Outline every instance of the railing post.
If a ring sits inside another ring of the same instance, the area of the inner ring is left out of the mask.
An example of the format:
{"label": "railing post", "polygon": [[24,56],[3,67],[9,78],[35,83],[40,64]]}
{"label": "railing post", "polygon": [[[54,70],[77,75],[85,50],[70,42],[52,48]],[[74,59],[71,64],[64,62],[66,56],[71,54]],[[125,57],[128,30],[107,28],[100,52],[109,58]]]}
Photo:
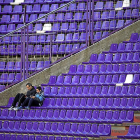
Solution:
{"label": "railing post", "polygon": [[24,28],[23,43],[23,80],[25,80],[25,38],[26,28]]}
{"label": "railing post", "polygon": [[24,5],[24,22],[23,20],[25,26],[26,24],[26,5]]}
{"label": "railing post", "polygon": [[87,15],[86,22],[86,46],[88,46],[88,26],[89,28],[88,23],[88,0],[87,0],[87,4],[86,15]]}
{"label": "railing post", "polygon": [[[89,37],[90,35],[89,39],[91,39],[91,0],[89,0],[89,13],[88,11],[89,17]],[[90,40],[89,41],[90,43]]]}
{"label": "railing post", "polygon": [[29,31],[28,30],[28,25],[26,29],[27,29],[27,38],[26,42],[27,40],[26,45],[26,78],[28,78],[28,40],[29,36],[28,35]]}
{"label": "railing post", "polygon": [[53,36],[52,38],[53,34],[51,34],[50,37],[50,49],[49,60],[51,63],[52,59],[52,42]]}
{"label": "railing post", "polygon": [[22,80],[22,76],[23,64],[23,29],[21,29],[21,64],[20,75],[21,79],[19,80]]}
{"label": "railing post", "polygon": [[94,0],[92,0],[91,5],[92,3],[92,10],[91,8],[92,12],[92,14],[91,21],[92,19],[91,23],[92,21],[91,31],[92,35],[91,33],[91,43],[93,44],[94,35],[93,37],[94,30]]}

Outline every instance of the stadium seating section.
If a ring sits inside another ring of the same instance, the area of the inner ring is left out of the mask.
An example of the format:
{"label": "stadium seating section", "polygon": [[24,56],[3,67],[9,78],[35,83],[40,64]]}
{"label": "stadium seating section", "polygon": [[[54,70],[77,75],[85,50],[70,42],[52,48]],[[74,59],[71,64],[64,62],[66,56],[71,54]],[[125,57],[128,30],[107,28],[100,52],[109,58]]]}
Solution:
{"label": "stadium seating section", "polygon": [[[29,110],[19,110],[21,111],[7,110],[12,105],[13,97],[10,98],[7,106],[0,106],[0,140],[87,140],[90,138],[99,138],[102,136],[111,136],[112,124],[121,124],[125,122],[129,123],[134,121],[134,112],[140,110],[140,68],[139,64],[140,60],[140,35],[137,33],[132,33],[130,40],[122,42],[118,44],[112,44],[109,51],[104,51],[99,54],[92,54],[89,61],[78,65],[71,65],[68,73],[63,73],[59,76],[51,75],[48,83],[42,83],[41,87],[44,91],[45,99],[43,105],[40,107],[33,107]],[[86,0],[78,0],[78,1],[69,6],[62,9],[54,14],[50,14],[47,18],[43,18],[29,25],[28,30],[30,34],[36,34],[25,38],[25,42],[29,43],[28,48],[26,45],[26,50],[30,58],[40,57],[44,58],[50,55],[50,45],[51,37],[50,33],[53,31],[58,33],[52,36],[52,54],[54,57],[58,56],[62,57],[84,47],[86,42],[86,5]],[[48,13],[69,2],[69,0],[26,0],[19,5],[15,5],[9,4],[15,1],[13,0],[0,0],[0,34],[1,36],[23,26],[24,12],[24,5],[27,5],[26,10],[26,24]],[[94,42],[106,36],[111,32],[128,24],[140,16],[139,10],[140,4],[140,0],[131,0],[130,7],[124,7],[120,10],[116,10],[123,6],[123,1],[99,1],[95,0],[94,13]],[[20,59],[21,55],[21,43],[22,37],[20,36],[21,30],[15,32],[15,36],[7,36],[0,40],[0,56],[5,59],[0,62],[0,91],[3,91],[7,85],[18,82],[24,78],[20,75],[21,65]],[[35,60],[31,59],[26,64],[30,73],[37,71],[49,66],[52,62],[47,59]],[[117,137],[120,139],[140,139],[140,125],[130,125],[127,135]],[[45,23],[50,23],[52,27],[51,31],[46,31],[47,35],[37,34],[37,31],[42,31]],[[131,76],[131,78],[126,82],[127,76]]]}

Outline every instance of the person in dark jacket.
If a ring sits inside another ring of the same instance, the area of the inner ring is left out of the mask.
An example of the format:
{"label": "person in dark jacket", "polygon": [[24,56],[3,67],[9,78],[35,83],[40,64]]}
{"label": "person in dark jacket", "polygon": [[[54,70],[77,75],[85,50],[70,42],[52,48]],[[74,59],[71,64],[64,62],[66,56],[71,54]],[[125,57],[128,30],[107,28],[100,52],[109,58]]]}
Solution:
{"label": "person in dark jacket", "polygon": [[[44,97],[44,93],[41,88],[42,87],[38,87],[36,88],[36,92],[35,96],[33,96],[31,95],[30,97],[26,98],[22,105],[20,107],[19,106],[17,110],[23,109],[24,107],[29,110],[31,106],[41,106],[43,103]],[[28,105],[27,106],[27,107],[24,106]]]}
{"label": "person in dark jacket", "polygon": [[17,107],[18,107],[22,106],[21,105],[25,100],[27,98],[31,96],[35,96],[36,92],[36,90],[32,85],[31,83],[27,83],[26,86],[27,90],[28,90],[26,95],[22,93],[18,93],[15,97],[11,107],[10,106],[9,110],[17,110],[16,105],[18,101],[18,103]]}

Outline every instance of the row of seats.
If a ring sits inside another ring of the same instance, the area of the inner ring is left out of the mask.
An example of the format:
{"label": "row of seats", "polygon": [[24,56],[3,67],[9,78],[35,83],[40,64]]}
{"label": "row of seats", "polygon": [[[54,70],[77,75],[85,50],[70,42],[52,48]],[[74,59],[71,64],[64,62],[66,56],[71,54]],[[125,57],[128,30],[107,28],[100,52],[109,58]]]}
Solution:
{"label": "row of seats", "polygon": [[136,41],[139,43],[125,43],[115,44],[111,44],[110,49],[108,52],[102,52],[105,53],[116,53],[131,52],[135,52],[140,51],[140,42],[139,44],[140,40],[140,36],[139,39]]}
{"label": "row of seats", "polygon": [[[59,4],[50,4],[52,5],[47,4],[43,4],[41,8],[41,5],[39,4],[34,4],[36,5],[31,6],[33,5],[27,5],[26,10],[27,14],[32,13],[32,14],[34,13],[38,13],[40,14],[46,12],[44,13],[49,12],[50,12],[57,9],[61,6],[65,5],[61,3],[59,7]],[[115,9],[113,8],[112,7],[110,13],[109,11],[107,11],[103,12],[101,19],[108,19],[107,15],[110,17],[108,18],[112,18],[112,15],[115,19],[115,13],[117,13],[116,16],[116,18],[120,18],[120,17],[122,18],[123,16],[127,18],[139,15],[138,12],[139,10],[138,9],[136,10],[133,9],[132,12],[132,16],[131,13],[131,9],[129,9],[125,11],[126,10],[121,10],[117,12],[116,12],[113,10],[112,9]],[[23,14],[22,7],[21,5],[17,5],[12,8],[13,7],[9,5],[5,5],[2,10],[1,5],[0,7],[0,11],[1,13],[0,14],[18,14],[16,13],[20,14]],[[64,11],[62,12],[75,11],[86,11],[86,4],[84,3],[77,3],[79,4],[74,3],[69,6],[70,7],[65,7],[59,10],[61,11],[58,12]],[[94,15],[96,20],[100,19],[101,13],[99,12],[95,12]],[[96,10],[96,9],[97,8],[93,9]]]}
{"label": "row of seats", "polygon": [[54,137],[56,136],[48,136],[44,135],[46,136],[36,135],[27,135],[23,134],[25,135],[19,134],[21,135],[11,134],[0,134],[0,139],[3,140],[88,140],[88,138],[74,137],[67,137],[63,136],[65,137],[59,136]]}
{"label": "row of seats", "polygon": [[[52,97],[54,98],[46,98],[44,101],[43,105],[40,107],[32,107],[30,108],[39,109],[74,109],[78,110],[82,109],[91,110],[89,109],[102,110],[139,110],[140,106],[140,98],[93,98],[95,99],[91,98],[56,98]],[[11,97],[9,100],[8,104],[3,108],[7,107],[9,107],[11,106],[14,99],[14,98]]]}
{"label": "row of seats", "polygon": [[6,73],[2,73],[0,77],[0,84],[9,84],[17,82],[19,82],[22,78],[20,73],[14,74],[16,73],[9,73],[11,74]]}
{"label": "row of seats", "polygon": [[[0,65],[0,71],[3,72],[8,72],[6,71],[11,72],[9,71],[13,72],[17,72],[18,71],[19,72],[21,68],[21,62],[7,62],[7,65],[6,62],[2,62],[1,60]],[[28,66],[28,70],[31,71],[39,70],[44,68],[45,67],[49,66],[50,62],[51,61],[41,61],[35,62],[37,61],[32,61],[27,63],[30,64]],[[26,70],[26,65],[25,68]]]}
{"label": "row of seats", "polygon": [[140,86],[122,86],[124,87],[118,86],[92,86],[90,87],[59,87],[61,88],[55,87],[44,87],[44,95],[48,97],[48,96],[51,97],[49,96],[58,97],[136,97],[140,96]]}
{"label": "row of seats", "polygon": [[[79,21],[86,20],[86,12],[79,12],[73,13],[75,12],[71,12],[69,13],[64,13],[66,14],[62,13],[58,13],[55,15],[56,14],[51,14],[46,18],[48,19],[44,18],[41,19],[37,22],[46,21],[44,22],[49,21],[54,21],[52,22],[56,21],[58,22],[59,21],[64,21],[62,22],[67,21],[65,22],[73,20],[75,21]],[[23,19],[22,18],[22,16],[20,20],[19,15],[15,15],[11,17],[13,18],[10,18],[10,15],[2,15],[1,21],[1,25],[3,23],[9,22],[7,23],[12,22],[22,23]],[[42,16],[42,14],[39,15],[39,16],[36,14],[31,14],[29,18],[28,17],[27,15],[26,22],[30,22],[37,19],[38,18]]]}
{"label": "row of seats", "polygon": [[[68,54],[73,52],[81,48],[85,47],[85,44],[81,44],[80,46],[80,42],[79,44],[64,44],[56,45],[52,45],[51,53],[54,55],[59,54]],[[36,46],[32,45],[28,45],[28,55],[49,55],[50,53],[50,45],[34,45]],[[21,45],[10,45],[8,46],[0,46],[0,54],[3,55],[13,55],[11,56],[17,55],[21,55]]]}
{"label": "row of seats", "polygon": [[117,136],[118,138],[131,139],[139,139],[140,137],[140,125],[135,126],[137,125],[130,125],[129,128],[128,133],[126,135],[122,136]]}
{"label": "row of seats", "polygon": [[[134,99],[136,98],[94,98],[96,99],[90,98],[68,98],[47,98],[49,99],[45,99],[43,106],[42,106],[39,108],[46,109],[65,109],[94,109],[107,110],[109,109],[114,110],[118,109],[119,110],[139,110],[140,106],[140,99],[138,98]],[[32,108],[34,108],[33,106]]]}
{"label": "row of seats", "polygon": [[0,0],[1,5],[2,3],[6,4],[9,4],[15,0]]}
{"label": "row of seats", "polygon": [[62,74],[65,75],[80,75],[101,74],[107,75],[108,74],[116,74],[118,73],[123,74],[121,73],[126,74],[133,73],[135,74],[140,72],[140,67],[139,63],[130,63],[126,64],[102,64],[100,65],[96,64],[92,66],[93,65],[77,65],[79,66],[75,65],[72,65],[70,66],[68,74]]}
{"label": "row of seats", "polygon": [[[53,23],[52,27],[52,31],[57,31],[58,33],[61,32],[61,33],[64,32],[68,33],[69,32],[80,32],[84,31],[85,33],[86,29],[86,23],[84,22],[80,22],[79,26],[76,21],[72,23]],[[104,29],[108,23],[108,29],[106,27],[106,30],[113,30],[114,29],[124,25],[128,24],[133,20],[129,20],[123,21],[125,20],[119,20],[117,24],[117,21],[115,20],[111,21],[104,21],[103,24],[101,22],[96,22],[94,31],[100,30],[104,30]],[[16,29],[16,25],[14,24],[9,24],[8,26],[6,25],[1,25],[0,33],[5,33],[13,31],[18,28],[23,26],[23,24],[18,24]],[[34,28],[32,23],[28,27],[28,31],[31,32],[41,31],[43,28],[42,24],[38,23],[39,24],[35,24]],[[17,32],[21,32],[21,30],[20,30]],[[122,23],[122,25],[119,24]],[[102,24],[102,28],[101,25]]]}
{"label": "row of seats", "polygon": [[[53,35],[52,36],[52,42],[55,43],[63,43],[64,41],[64,43],[68,42],[66,43],[73,42],[85,42],[86,38],[86,33],[77,33],[71,34],[73,33],[69,33],[67,34],[58,34],[57,36]],[[51,35],[41,35],[39,36],[30,36],[28,42],[29,40],[29,43],[41,44],[48,43],[46,44],[50,43],[51,39]],[[16,45],[16,43],[20,44],[21,42],[21,38],[18,36],[16,36],[12,38],[11,37],[7,37],[3,38],[2,42],[0,44],[8,44],[12,43],[11,44],[15,43]],[[25,41],[27,41],[26,39]]]}
{"label": "row of seats", "polygon": [[15,112],[17,111],[8,111],[8,109],[3,109],[1,112],[0,120],[22,120],[26,121],[30,120],[35,121],[58,121],[63,120],[65,123],[65,121],[84,122],[90,122],[90,123],[94,122],[98,123],[102,122],[107,123],[118,123],[127,122],[131,122],[133,121],[134,113],[133,111],[103,111],[95,110],[97,111],[87,110],[57,110],[59,109],[51,110],[53,109],[45,110],[38,110],[40,109],[34,110],[22,110]]}
{"label": "row of seats", "polygon": [[[86,29],[86,23],[84,22],[80,22],[79,26],[77,22],[73,22],[71,23],[53,23],[52,26],[52,31],[57,31],[61,30],[61,32],[65,31],[66,32],[70,32],[79,31],[79,32],[87,30]],[[115,29],[116,27],[117,26],[117,29],[119,25],[118,24],[120,24],[119,22],[122,22],[124,24],[124,19],[123,22],[122,21],[118,21],[118,23],[117,25],[117,23],[116,20],[114,20],[110,22],[109,21],[105,21],[104,20],[103,25],[101,21],[95,23],[95,29],[93,30],[100,30],[98,29],[102,30],[104,29],[106,24],[110,24],[109,29],[112,30],[110,29]],[[1,25],[1,27],[0,32],[3,33],[14,31],[14,30],[19,28],[20,27],[24,25],[22,24],[18,24],[16,29],[16,25],[14,24],[9,24],[8,26],[6,25]],[[33,24],[30,24],[28,27],[29,32],[33,32],[42,30],[43,28],[42,24],[38,23],[34,25],[36,26],[33,27]],[[126,23],[125,24],[127,24],[133,20],[126,20]],[[102,24],[102,28],[101,26]]]}
{"label": "row of seats", "polygon": [[[117,1],[115,5],[113,1],[102,2],[96,1],[98,2],[94,1],[96,2],[95,7],[96,10],[110,10],[115,8],[119,8],[123,6],[123,1]],[[140,1],[138,0],[132,0],[130,4],[130,7],[133,8],[138,7],[140,5]],[[40,3],[45,2],[46,2],[46,0],[42,1],[44,0],[36,0],[37,1],[33,0],[25,0],[25,3],[32,4],[30,3],[34,4],[35,2],[39,2],[40,1]],[[47,2],[58,2],[58,0],[47,0]],[[65,1],[69,1],[67,0],[61,0],[64,2]]]}
{"label": "row of seats", "polygon": [[63,123],[52,122],[54,123],[48,122],[39,122],[41,123],[35,122],[29,122],[21,121],[23,122],[15,121],[4,121],[3,125],[1,120],[0,123],[1,125],[0,132],[15,132],[20,133],[18,132],[27,133],[48,134],[52,135],[56,134],[63,135],[69,135],[78,136],[80,133],[80,136],[86,136],[84,135],[91,137],[95,136],[96,137],[102,136],[106,136],[110,135],[111,131],[111,125],[98,124],[100,125],[98,126],[97,124],[93,124],[85,123],[87,124],[79,123],[81,124],[73,123]]}
{"label": "row of seats", "polygon": [[[114,30],[122,27],[127,24],[128,24],[132,22],[132,20],[113,20],[109,21],[98,21],[94,23],[94,31]],[[60,33],[64,32],[68,33],[69,32],[79,32],[77,31],[82,32],[82,31],[85,32],[86,30],[86,24],[85,22],[81,22],[78,28],[78,24],[75,22],[71,23],[61,23],[63,24],[58,23],[54,23],[52,26],[52,31],[54,31],[59,33],[60,31]],[[18,23],[17,28],[15,24],[9,24],[7,29],[7,25],[1,25],[0,33],[5,33],[10,32],[16,30],[14,29],[17,29],[22,26],[24,24],[19,24]],[[31,24],[28,26],[29,32],[41,31],[43,28],[42,24],[38,23],[40,24],[36,24],[34,28],[32,24]],[[21,32],[21,30],[17,31],[20,32]],[[14,22],[14,20],[11,21]]]}
{"label": "row of seats", "polygon": [[[65,4],[59,4],[61,5],[57,4],[43,4],[41,7],[41,4],[34,4],[33,6],[31,5],[27,5],[26,8],[26,12],[29,13],[37,13],[35,12],[39,13],[43,12],[47,13],[45,12],[50,12],[57,9]],[[9,14],[13,13],[17,13],[19,14],[24,12],[22,6],[23,5],[18,5],[14,6],[14,7],[13,9],[11,5],[5,5],[2,10],[1,6],[0,5],[0,10],[1,14],[6,14],[10,13]],[[76,10],[86,10],[86,4],[82,2],[81,3],[79,2],[80,3],[75,3],[70,5],[69,7],[65,7],[60,10],[71,10],[69,11]]]}
{"label": "row of seats", "polygon": [[101,12],[103,13],[99,12],[94,12],[94,19],[95,21],[102,20],[106,20],[113,19],[111,20],[116,19],[126,19],[124,18],[128,19],[135,18],[139,16],[139,10],[137,9],[132,9],[134,10],[128,9],[130,10],[119,10],[118,12],[114,10],[107,11]]}
{"label": "row of seats", "polygon": [[[80,22],[79,26],[78,28],[78,23],[76,22],[72,22],[74,23],[61,23],[63,24],[57,23],[53,23],[52,26],[52,31],[57,31],[61,30],[61,32],[63,31],[68,32],[69,30],[69,32],[78,30],[79,32],[81,31],[85,31],[86,29],[86,23],[84,22]],[[6,25],[1,25],[1,27],[0,32],[3,33],[14,31],[16,29],[16,25],[14,24],[9,24],[8,26]],[[31,32],[41,31],[43,29],[43,25],[39,23],[35,24],[33,28],[33,24],[30,24],[28,27],[28,31]],[[18,24],[17,29],[21,26],[23,25],[22,23],[22,25]]]}
{"label": "row of seats", "polygon": [[102,53],[98,55],[99,54],[92,54],[90,58],[89,62],[83,62],[83,64],[88,64],[92,63],[90,64],[94,63],[92,64],[100,63],[98,64],[111,63],[128,63],[139,62],[140,60],[140,52],[137,52],[133,53],[135,52],[132,52],[128,53],[115,53],[113,56],[113,53],[106,53],[108,54]]}
{"label": "row of seats", "polygon": [[[47,85],[50,86],[54,86],[52,85],[58,86],[62,86],[67,85],[72,86],[76,85],[75,86],[85,85],[83,86],[90,85],[96,85],[94,84],[99,85],[97,84],[102,85],[114,85],[118,83],[124,83],[126,79],[126,75],[124,74],[118,74],[112,75],[108,74],[110,75],[96,75],[92,76],[92,75],[85,76],[81,76],[81,77],[78,75],[72,77],[71,75],[65,76],[66,77],[62,76],[50,76],[50,78],[48,84],[41,84],[47,86]],[[131,79],[130,82],[131,84],[135,84],[140,82],[140,75],[138,74],[134,74],[134,77],[131,83]]]}

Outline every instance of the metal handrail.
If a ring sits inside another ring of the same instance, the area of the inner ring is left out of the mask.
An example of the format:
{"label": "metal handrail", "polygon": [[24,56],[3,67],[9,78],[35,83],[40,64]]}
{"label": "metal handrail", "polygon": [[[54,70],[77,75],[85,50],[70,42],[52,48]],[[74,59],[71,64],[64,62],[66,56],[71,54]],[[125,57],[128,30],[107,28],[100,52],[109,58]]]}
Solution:
{"label": "metal handrail", "polygon": [[72,0],[72,1],[66,4],[65,4],[62,6],[58,8],[57,9],[50,12],[46,14],[41,17],[40,17],[37,19],[19,28],[11,32],[6,34],[7,35],[3,35],[1,38],[0,36],[0,39],[2,39],[7,36],[8,36],[18,31],[19,30],[23,29],[24,28],[25,28],[31,24],[32,24],[37,21],[50,15],[58,11],[63,8],[68,6],[76,1],[77,0]]}

